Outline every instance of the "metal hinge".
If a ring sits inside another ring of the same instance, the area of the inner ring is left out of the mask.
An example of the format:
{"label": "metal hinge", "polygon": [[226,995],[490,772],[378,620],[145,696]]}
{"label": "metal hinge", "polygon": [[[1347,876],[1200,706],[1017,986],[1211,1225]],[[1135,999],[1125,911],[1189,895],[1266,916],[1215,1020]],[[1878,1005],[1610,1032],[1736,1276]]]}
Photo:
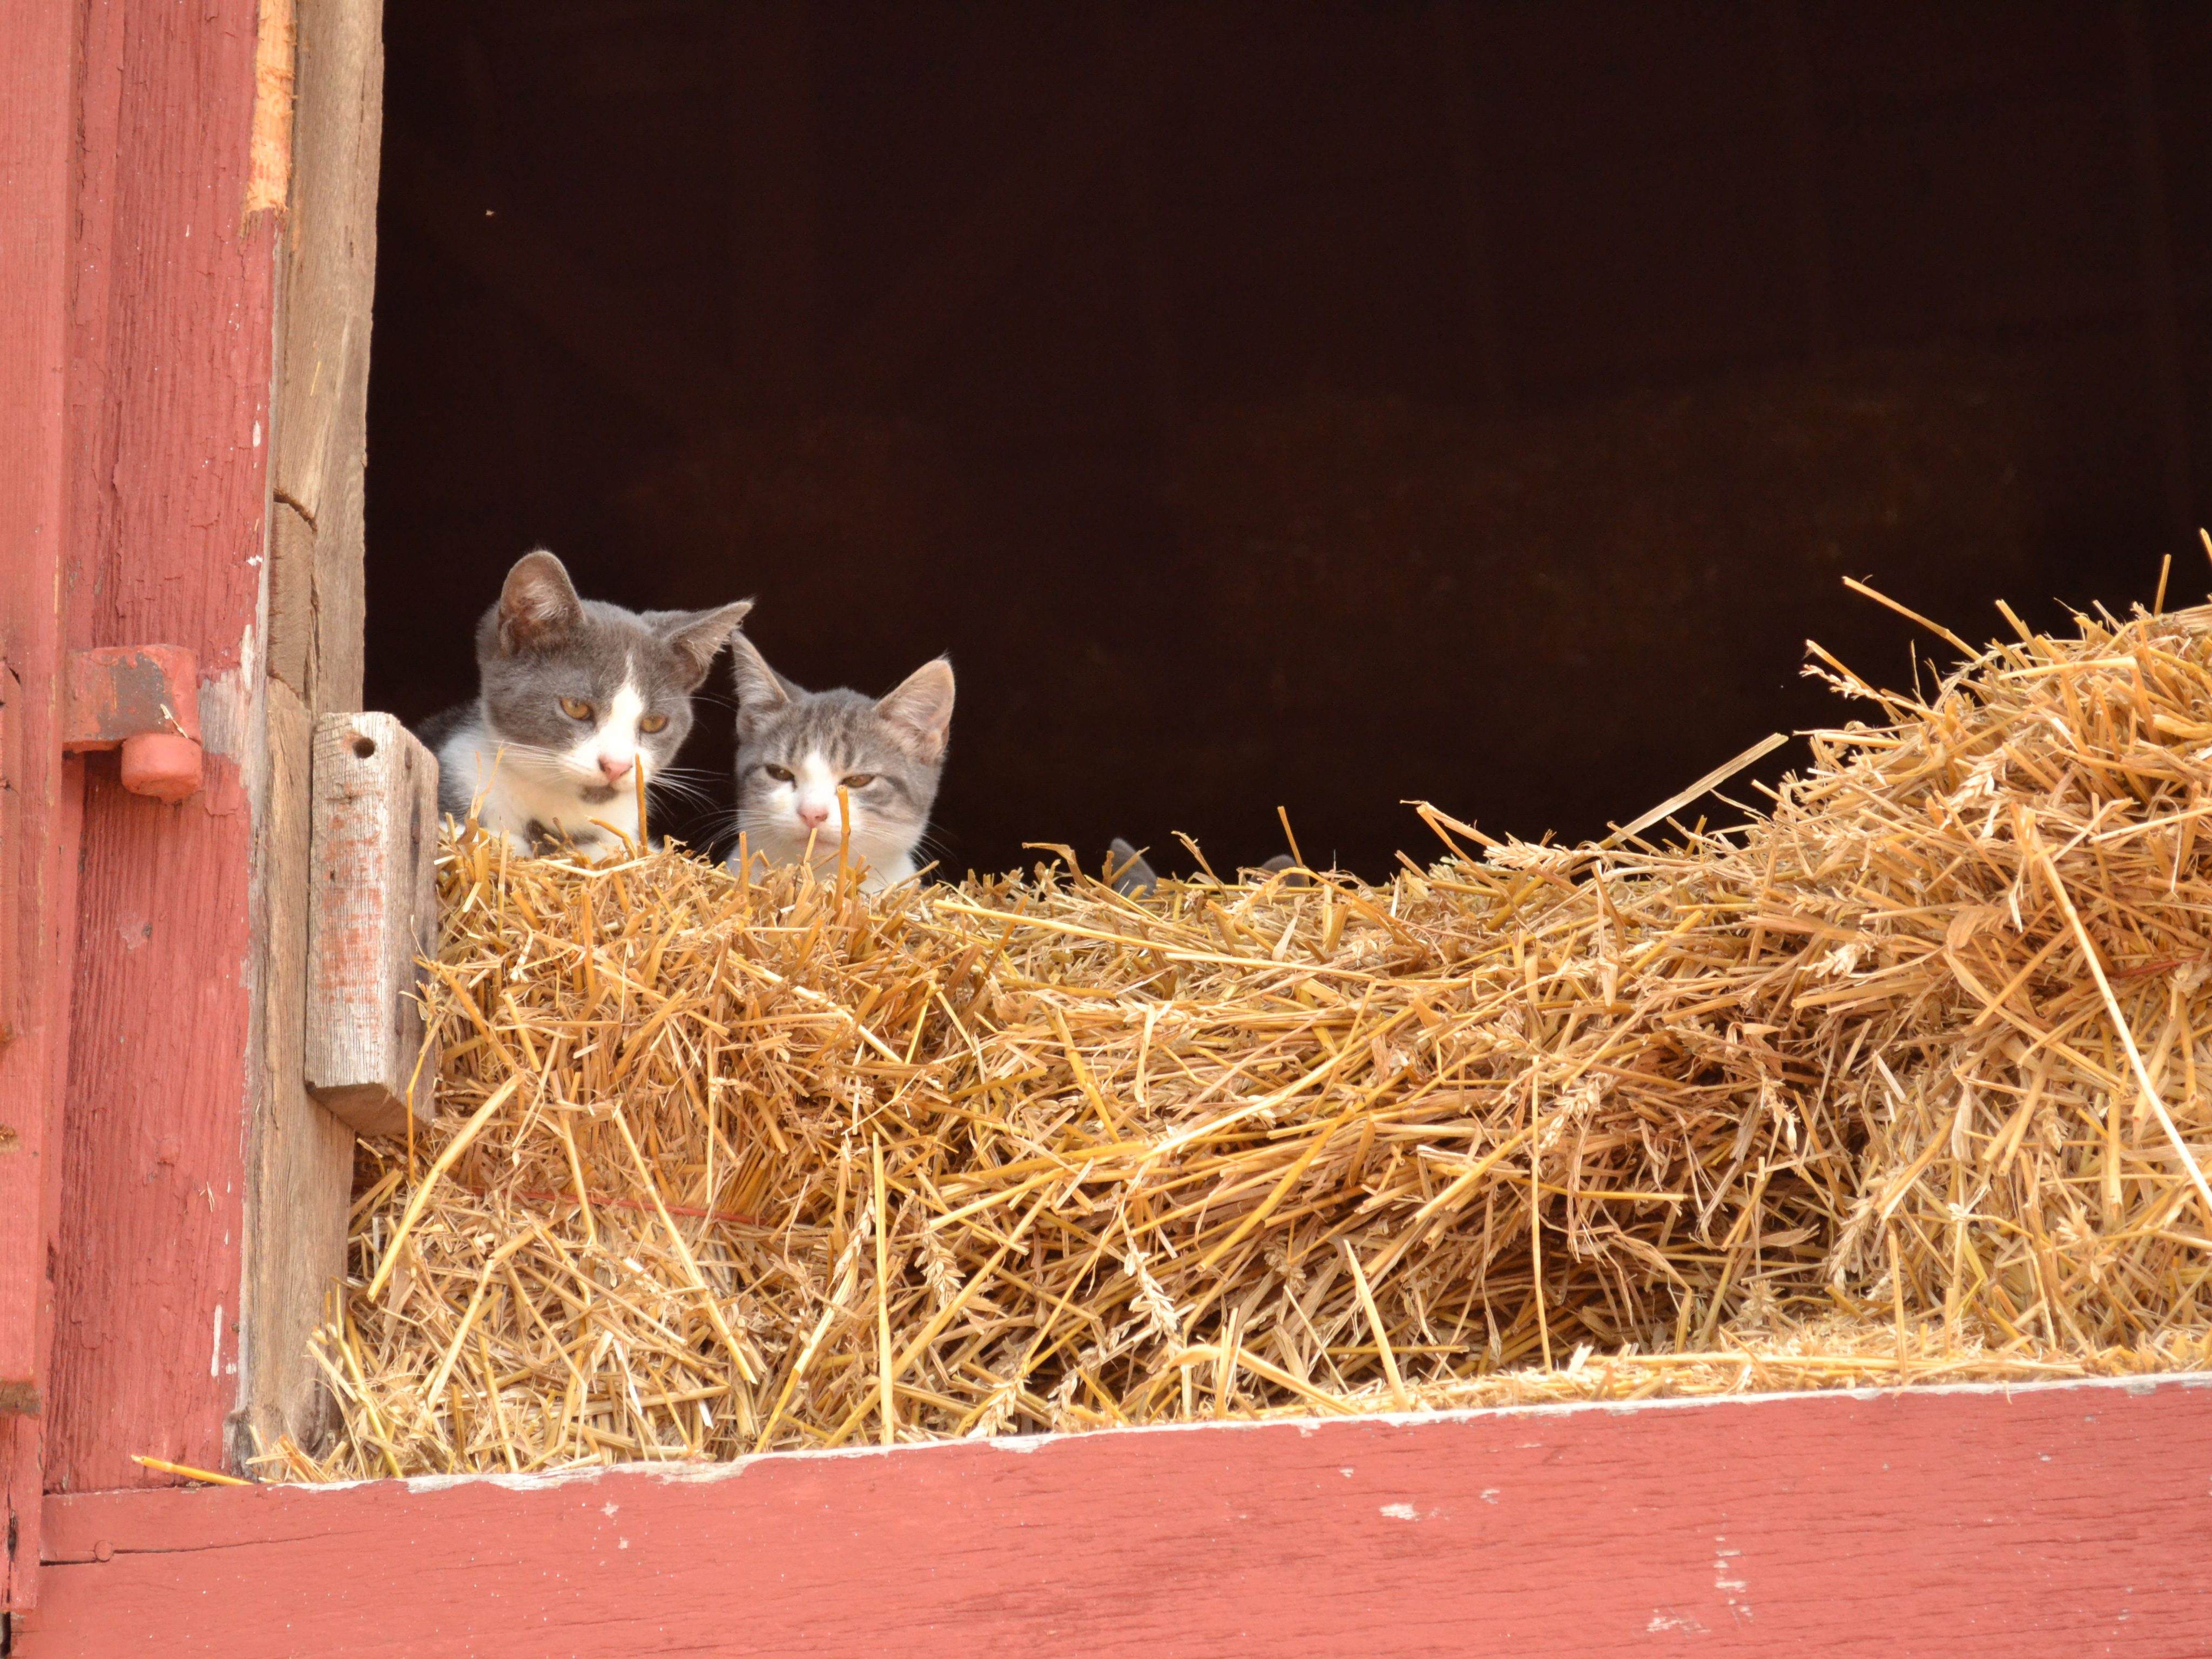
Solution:
{"label": "metal hinge", "polygon": [[65,753],[120,748],[121,781],[127,790],[167,802],[180,802],[200,789],[204,762],[197,696],[197,664],[192,652],[181,647],[160,645],[72,651],[67,658],[63,745]]}

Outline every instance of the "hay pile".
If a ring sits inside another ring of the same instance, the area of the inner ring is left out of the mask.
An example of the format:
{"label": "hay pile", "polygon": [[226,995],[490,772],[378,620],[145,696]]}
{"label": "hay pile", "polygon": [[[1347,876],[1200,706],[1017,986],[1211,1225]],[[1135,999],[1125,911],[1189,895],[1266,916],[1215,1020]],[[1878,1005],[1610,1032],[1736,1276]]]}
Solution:
{"label": "hay pile", "polygon": [[2212,1077],[2212,610],[2197,609],[1988,648],[1919,702],[1830,674],[1889,721],[1817,736],[1810,769],[1736,829],[1571,848],[1490,842],[1433,812],[1452,855],[1377,888],[1346,878],[1195,879],[1138,902],[1062,866],[874,901],[803,876],[742,879],[674,852],[585,864],[506,859],[474,837],[449,848],[434,1011],[445,1042],[437,1128],[421,1145],[365,1146],[344,1308],[318,1340],[344,1426],[323,1457],[280,1446],[270,1472],[304,1480],[566,1464],[1267,1413],[1856,1382],[2169,1369],[2212,1361],[2212,1114],[2199,1075]]}

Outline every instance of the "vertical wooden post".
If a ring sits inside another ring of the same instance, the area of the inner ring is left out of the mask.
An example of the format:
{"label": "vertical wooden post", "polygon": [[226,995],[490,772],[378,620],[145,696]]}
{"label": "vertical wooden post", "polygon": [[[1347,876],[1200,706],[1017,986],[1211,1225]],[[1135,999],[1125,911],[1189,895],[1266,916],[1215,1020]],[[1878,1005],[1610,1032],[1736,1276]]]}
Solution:
{"label": "vertical wooden post", "polygon": [[256,837],[266,817],[263,589],[276,213],[255,206],[281,125],[260,76],[257,0],[110,0],[68,9],[77,40],[70,307],[66,583],[69,644],[76,648],[161,641],[191,651],[198,662],[205,772],[200,793],[174,806],[127,793],[106,757],[88,757],[78,896],[52,1395],[46,1423],[46,1484],[52,1492],[151,1484],[132,1454],[219,1468],[240,1387],[247,1105],[257,1067]]}
{"label": "vertical wooden post", "polygon": [[375,253],[382,76],[381,0],[292,0],[294,108],[277,276],[275,410],[269,477],[265,805],[256,837],[257,1068],[249,1157],[246,1389],[236,1458],[283,1435],[312,1447],[330,1427],[326,1398],[307,1346],[343,1267],[344,1222],[351,1182],[353,1130],[311,1097],[306,1087],[312,745],[317,716],[360,708],[362,674],[365,416]]}
{"label": "vertical wooden post", "polygon": [[66,1076],[78,825],[83,763],[63,760],[65,534],[75,8],[65,0],[28,0],[0,10],[0,1622],[35,1604],[42,1535],[43,1441],[50,1417],[54,1253],[63,1152],[62,1085]]}

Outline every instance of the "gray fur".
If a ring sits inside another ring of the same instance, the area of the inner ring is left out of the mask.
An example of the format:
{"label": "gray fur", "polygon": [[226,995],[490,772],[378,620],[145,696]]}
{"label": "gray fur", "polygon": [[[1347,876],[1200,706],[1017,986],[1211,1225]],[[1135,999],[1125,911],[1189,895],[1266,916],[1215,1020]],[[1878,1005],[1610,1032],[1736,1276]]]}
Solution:
{"label": "gray fur", "polygon": [[1123,837],[1113,837],[1104,867],[1114,891],[1126,896],[1139,897],[1151,896],[1158,886],[1159,878],[1139,849]]}
{"label": "gray fur", "polygon": [[635,778],[612,784],[565,759],[595,728],[564,710],[563,699],[590,705],[600,723],[624,684],[635,687],[645,717],[665,717],[662,730],[634,733],[648,783],[672,761],[693,724],[692,696],[704,681],[718,651],[752,606],[749,600],[699,611],[635,611],[578,596],[560,560],[543,550],[526,554],[508,572],[499,600],[484,613],[476,631],[480,690],[477,701],[426,720],[422,733],[441,756],[441,811],[464,818],[482,796],[483,827],[526,841],[540,852],[565,836],[589,851],[613,843],[595,818],[635,824]]}
{"label": "gray fur", "polygon": [[[869,866],[868,885],[877,890],[912,876],[939,782],[954,697],[953,672],[942,657],[926,665],[881,700],[845,688],[811,693],[781,676],[741,635],[733,641],[732,677],[738,699],[736,769],[738,823],[750,853],[787,865],[811,857],[818,866],[836,864],[845,823],[836,812],[811,828],[800,815],[809,799],[827,806],[822,792],[842,778],[865,777],[867,781],[844,792],[852,829],[847,854]],[[772,768],[793,775],[778,779]]]}
{"label": "gray fur", "polygon": [[[1127,897],[1150,896],[1158,887],[1159,878],[1139,848],[1121,836],[1112,838],[1104,866],[1109,882],[1115,891]],[[1255,868],[1269,877],[1282,876],[1285,887],[1308,888],[1316,884],[1310,876],[1299,870],[1290,853],[1275,855]]]}

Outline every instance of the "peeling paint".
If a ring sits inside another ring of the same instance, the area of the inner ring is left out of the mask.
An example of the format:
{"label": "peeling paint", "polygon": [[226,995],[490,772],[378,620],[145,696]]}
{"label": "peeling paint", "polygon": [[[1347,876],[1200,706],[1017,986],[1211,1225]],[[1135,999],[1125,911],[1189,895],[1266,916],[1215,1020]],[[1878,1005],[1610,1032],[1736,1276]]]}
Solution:
{"label": "peeling paint", "polygon": [[1439,1519],[1445,1514],[1440,1508],[1423,1511],[1410,1504],[1401,1502],[1382,1505],[1379,1512],[1384,1516],[1402,1521],[1413,1522]]}

